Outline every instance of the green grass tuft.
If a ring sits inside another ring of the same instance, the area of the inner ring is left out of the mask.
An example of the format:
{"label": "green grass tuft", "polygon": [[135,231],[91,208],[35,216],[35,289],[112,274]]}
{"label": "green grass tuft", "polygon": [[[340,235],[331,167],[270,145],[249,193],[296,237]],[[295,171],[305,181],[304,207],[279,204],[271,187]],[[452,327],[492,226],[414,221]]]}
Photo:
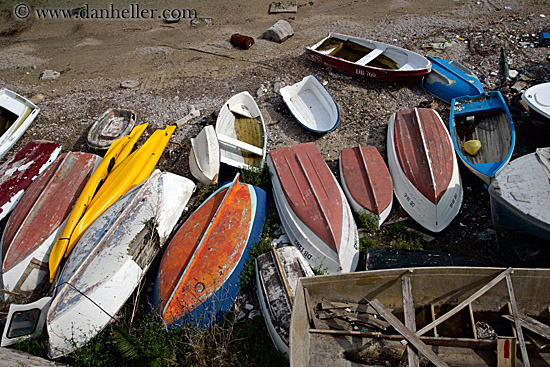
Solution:
{"label": "green grass tuft", "polygon": [[360,211],[362,212],[358,213],[358,218],[360,225],[366,229],[370,232],[376,232],[378,229],[378,221],[370,214],[366,211]]}
{"label": "green grass tuft", "polygon": [[393,223],[388,229],[386,233],[392,237],[392,242],[393,248],[397,249],[416,250],[423,250],[424,245],[424,241],[421,235],[418,233],[408,230],[402,222]]}

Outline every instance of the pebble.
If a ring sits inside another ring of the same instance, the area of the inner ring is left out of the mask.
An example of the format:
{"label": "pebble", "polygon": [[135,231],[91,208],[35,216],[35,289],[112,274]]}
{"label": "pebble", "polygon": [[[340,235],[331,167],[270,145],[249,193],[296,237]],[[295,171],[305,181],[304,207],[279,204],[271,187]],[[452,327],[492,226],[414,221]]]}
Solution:
{"label": "pebble", "polygon": [[120,87],[123,88],[128,89],[132,89],[137,88],[140,84],[141,83],[137,80],[133,79],[127,79],[129,80],[125,80],[120,83]]}
{"label": "pebble", "polygon": [[60,75],[60,73],[56,71],[52,70],[44,70],[40,76],[39,80],[50,80],[57,79]]}
{"label": "pebble", "polygon": [[260,311],[258,310],[254,310],[250,312],[248,316],[249,319],[252,319],[256,316],[260,314]]}

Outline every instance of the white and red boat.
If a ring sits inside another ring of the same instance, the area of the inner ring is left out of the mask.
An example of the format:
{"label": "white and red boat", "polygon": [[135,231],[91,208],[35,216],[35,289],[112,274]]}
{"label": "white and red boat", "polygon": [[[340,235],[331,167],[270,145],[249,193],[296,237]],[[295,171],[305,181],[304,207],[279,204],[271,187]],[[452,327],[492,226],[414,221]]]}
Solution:
{"label": "white and red boat", "polygon": [[371,40],[335,33],[329,33],[329,35],[314,45],[306,48],[306,57],[311,61],[340,70],[356,77],[389,81],[399,81],[415,79],[419,79],[431,71],[432,64],[428,59],[414,52],[395,46]]}
{"label": "white and red boat", "polygon": [[351,210],[342,190],[314,143],[306,143],[271,150],[268,157],[268,165],[272,174],[273,193],[276,206],[284,228],[291,241],[302,253],[310,265],[315,269],[320,269],[329,273],[346,272],[354,271],[357,265],[359,255],[358,234]]}
{"label": "white and red boat", "polygon": [[458,213],[462,202],[463,192],[456,157],[454,153],[452,140],[438,113],[432,109],[420,108],[414,108],[399,111],[390,117],[388,129],[388,163],[394,186],[394,191],[398,200],[409,215],[425,228],[433,232],[439,232],[446,228]]}
{"label": "white and red boat", "polygon": [[358,147],[345,149],[341,151],[339,162],[340,177],[342,182],[342,187],[352,208],[356,213],[360,214],[365,212],[374,218],[379,228],[384,221],[389,215],[393,201],[393,185],[390,173],[382,157],[376,147],[370,146]]}

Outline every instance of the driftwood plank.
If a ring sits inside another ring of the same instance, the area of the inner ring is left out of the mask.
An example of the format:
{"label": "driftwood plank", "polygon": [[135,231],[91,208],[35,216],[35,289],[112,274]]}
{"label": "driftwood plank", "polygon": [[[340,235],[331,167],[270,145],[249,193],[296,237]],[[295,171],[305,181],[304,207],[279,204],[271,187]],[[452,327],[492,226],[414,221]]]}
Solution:
{"label": "driftwood plank", "polygon": [[359,312],[372,314],[376,314],[376,312],[366,301],[363,303],[344,302],[334,301],[329,301],[323,298],[321,302],[321,309],[324,310],[348,309],[353,312]]}
{"label": "driftwood plank", "polygon": [[390,325],[385,321],[368,314],[359,314],[348,312],[344,310],[338,309],[331,312],[319,312],[318,315],[319,319],[324,320],[336,318],[339,318],[345,321],[352,322],[358,322],[372,326],[384,330]]}
{"label": "driftwood plank", "polygon": [[[547,325],[529,316],[519,313],[518,318],[522,326],[531,331],[550,340],[550,327]],[[501,315],[506,319],[514,322],[514,318],[509,315]]]}
{"label": "driftwood plank", "polygon": [[[402,291],[403,305],[405,326],[410,329],[414,333],[416,330],[416,323],[414,303],[412,295],[412,288],[410,278],[411,277],[405,276],[401,278],[402,286]],[[415,349],[409,345],[407,345],[407,349],[408,367],[419,367],[419,362],[418,355]]]}
{"label": "driftwood plank", "polygon": [[[462,348],[479,349],[495,351],[496,349],[496,340],[461,338],[459,338],[422,336],[418,338],[423,341],[427,345],[440,346]],[[309,329],[310,334],[322,334],[338,336],[349,336],[365,338],[398,341],[404,340],[404,337],[401,335],[383,334],[379,332],[369,332],[345,330],[319,329]]]}
{"label": "driftwood plank", "polygon": [[509,268],[504,271],[498,275],[492,280],[454,308],[438,318],[431,323],[427,325],[414,334],[417,336],[423,335],[428,331],[445,321],[460,311],[489,290],[511,273],[512,269],[513,268]]}
{"label": "driftwood plank", "polygon": [[443,361],[420,339],[398,319],[391,313],[387,311],[381,302],[375,299],[370,302],[371,306],[402,335],[406,338],[408,342],[412,344],[415,348],[427,358],[437,367],[448,367],[447,363]]}
{"label": "driftwood plank", "polygon": [[306,309],[308,316],[310,324],[311,325],[316,329],[320,328],[319,327],[315,313],[313,307],[312,307],[308,289],[304,287],[304,296]]}
{"label": "driftwood plank", "polygon": [[508,290],[510,302],[512,309],[512,311],[517,332],[517,339],[520,346],[522,357],[523,362],[525,367],[530,367],[530,364],[528,355],[522,330],[521,323],[519,319],[519,314],[516,301],[511,278],[509,273],[505,276]]}

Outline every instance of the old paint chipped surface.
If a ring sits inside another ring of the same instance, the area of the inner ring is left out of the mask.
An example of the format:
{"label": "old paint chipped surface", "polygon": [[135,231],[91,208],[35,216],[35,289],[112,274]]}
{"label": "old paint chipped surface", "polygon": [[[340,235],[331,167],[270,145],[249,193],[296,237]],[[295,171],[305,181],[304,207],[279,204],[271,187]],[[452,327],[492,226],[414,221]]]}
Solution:
{"label": "old paint chipped surface", "polygon": [[[264,302],[260,305],[268,326],[270,333],[275,332],[285,345],[279,345],[275,336],[272,335],[272,339],[279,350],[283,353],[288,353],[289,335],[292,307],[292,302],[286,289],[285,282],[287,283],[293,296],[295,295],[298,279],[304,277],[314,276],[313,270],[308,266],[297,248],[292,246],[277,249],[261,255],[256,259],[258,277],[257,281],[258,292],[261,292],[260,301]],[[277,265],[274,253],[276,250],[282,269]]]}
{"label": "old paint chipped surface", "polygon": [[272,161],[288,202],[293,210],[303,223],[333,249],[333,251],[338,252],[342,235],[342,201],[339,189],[329,169],[314,143],[306,143],[288,147],[285,147],[270,151]]}
{"label": "old paint chipped surface", "polygon": [[[453,173],[453,148],[447,134],[446,129],[437,113],[431,109],[419,109],[400,110],[395,116],[394,143],[398,160],[404,173],[411,183],[429,200],[436,205],[439,201],[449,186]],[[419,122],[415,111],[418,111]]]}
{"label": "old paint chipped surface", "polygon": [[0,167],[0,219],[6,216],[11,210],[23,192],[37,176],[47,168],[57,157],[61,150],[61,145],[57,143],[44,141],[31,141]]}
{"label": "old paint chipped surface", "polygon": [[[48,313],[48,331],[50,339],[50,356],[57,357],[68,353],[82,345],[104,328],[131,295],[140,282],[158,251],[164,244],[173,227],[179,218],[193,191],[194,185],[190,180],[167,172],[162,173],[156,169],[149,179],[126,194],[97,219],[76,245],[61,273],[56,285],[57,293]],[[149,240],[149,230],[153,221],[157,222],[156,230],[159,236],[160,244]],[[73,335],[74,330],[82,331]]]}
{"label": "old paint chipped surface", "polygon": [[4,256],[3,271],[9,270],[41,246],[46,239],[59,228],[72,209],[77,198],[93,171],[100,157],[87,153],[74,152],[63,154],[34,182],[30,185],[7,223],[3,239],[3,252]]}
{"label": "old paint chipped surface", "polygon": [[[390,174],[386,165],[376,147],[369,146],[345,149],[342,151],[340,160],[342,177],[341,178],[345,183],[347,189],[354,200],[363,208],[379,216],[392,203],[393,195],[393,186]],[[358,150],[362,150],[363,154]]]}
{"label": "old paint chipped surface", "polygon": [[[184,224],[170,244],[160,265],[156,287],[156,293],[159,309],[167,325],[176,324],[187,315],[209,302],[219,302],[219,310],[223,311],[226,295],[231,298],[236,296],[233,284],[227,282],[236,283],[235,274],[244,264],[244,260],[247,255],[251,237],[259,237],[259,233],[251,235],[253,227],[262,228],[265,215],[265,203],[258,204],[258,199],[252,186],[239,183],[237,179],[230,188],[222,188],[212,195]],[[261,223],[256,224],[257,216],[261,216]],[[257,205],[262,205],[258,213]],[[177,279],[177,285],[173,280]],[[264,196],[261,200],[266,201]]]}

